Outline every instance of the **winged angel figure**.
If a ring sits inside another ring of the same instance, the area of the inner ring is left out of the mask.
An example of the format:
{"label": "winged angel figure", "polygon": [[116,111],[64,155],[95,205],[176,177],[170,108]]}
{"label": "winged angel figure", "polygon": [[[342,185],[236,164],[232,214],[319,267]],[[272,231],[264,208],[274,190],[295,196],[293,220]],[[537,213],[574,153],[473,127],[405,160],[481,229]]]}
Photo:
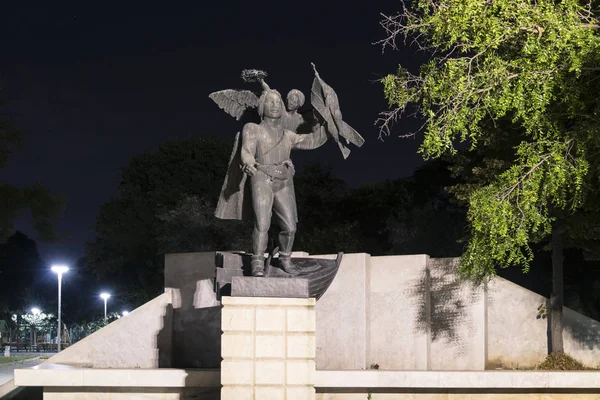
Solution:
{"label": "winged angel figure", "polygon": [[252,258],[251,264],[253,276],[264,276],[265,258],[269,229],[272,215],[276,217],[281,230],[279,237],[279,261],[282,269],[292,275],[300,272],[290,259],[296,230],[297,212],[293,181],[294,167],[290,159],[291,149],[311,150],[320,147],[331,137],[338,145],[345,159],[351,151],[342,143],[341,138],[360,147],[365,140],[342,119],[338,98],[334,90],[322,80],[313,64],[315,75],[311,92],[312,109],[299,112],[304,102],[304,94],[294,89],[287,94],[287,110],[279,92],[269,87],[265,80],[267,73],[257,70],[244,70],[241,77],[247,82],[260,82],[262,89],[260,96],[249,90],[224,90],[212,93],[209,97],[228,114],[245,123],[242,132],[237,134],[227,173],[215,214],[220,219],[231,219],[254,218]]}

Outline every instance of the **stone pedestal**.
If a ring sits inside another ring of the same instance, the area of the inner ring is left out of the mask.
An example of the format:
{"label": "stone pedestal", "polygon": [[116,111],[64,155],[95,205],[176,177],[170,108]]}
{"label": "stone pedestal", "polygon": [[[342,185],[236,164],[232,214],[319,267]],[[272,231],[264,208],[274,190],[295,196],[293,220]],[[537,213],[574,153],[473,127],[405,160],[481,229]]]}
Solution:
{"label": "stone pedestal", "polygon": [[248,297],[224,297],[222,299],[222,340],[221,351],[223,360],[221,364],[221,400],[315,400],[314,380],[315,376],[315,299]]}
{"label": "stone pedestal", "polygon": [[288,278],[255,277],[233,276],[231,286],[231,297],[250,297],[305,298],[309,298],[309,286],[308,279]]}

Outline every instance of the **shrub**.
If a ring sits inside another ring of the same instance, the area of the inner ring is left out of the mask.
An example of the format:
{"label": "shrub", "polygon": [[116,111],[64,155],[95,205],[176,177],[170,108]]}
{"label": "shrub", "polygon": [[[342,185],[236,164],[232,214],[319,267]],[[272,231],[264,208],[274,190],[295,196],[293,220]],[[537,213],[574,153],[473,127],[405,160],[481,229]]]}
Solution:
{"label": "shrub", "polygon": [[566,371],[571,370],[589,370],[594,368],[589,368],[569,355],[565,353],[560,353],[558,354],[551,354],[540,364],[537,367],[538,370],[562,370]]}

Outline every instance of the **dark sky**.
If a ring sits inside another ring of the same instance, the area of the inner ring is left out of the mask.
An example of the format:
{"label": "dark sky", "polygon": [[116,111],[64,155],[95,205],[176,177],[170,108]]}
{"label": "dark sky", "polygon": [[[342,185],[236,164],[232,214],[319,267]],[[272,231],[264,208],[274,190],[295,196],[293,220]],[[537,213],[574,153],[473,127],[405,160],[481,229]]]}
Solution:
{"label": "dark sky", "polygon": [[[318,161],[333,165],[335,173],[352,186],[410,175],[420,159],[416,152],[418,141],[389,137],[382,143],[373,124],[378,115],[386,106],[380,85],[372,81],[394,70],[399,62],[417,65],[417,53],[411,50],[381,53],[381,47],[372,44],[385,34],[379,25],[380,13],[393,13],[399,9],[398,0],[375,0],[351,6],[349,2],[308,0],[301,2],[228,1],[169,2],[96,2],[3,2],[0,9],[0,97],[5,101],[15,124],[24,131],[24,148],[12,157],[9,168],[0,171],[0,180],[21,186],[39,182],[53,191],[68,196],[68,205],[59,222],[59,232],[69,237],[57,244],[40,244],[42,255],[47,262],[73,262],[82,255],[85,242],[93,240],[95,219],[100,206],[116,194],[122,168],[135,154],[154,149],[169,139],[213,135],[230,138],[242,127],[207,98],[210,92],[228,88],[252,88],[239,78],[241,70],[247,68],[263,69],[269,73],[268,84],[284,93],[296,87],[308,95],[313,76],[310,61],[315,63],[323,79],[338,92],[345,120],[361,133],[367,143],[344,161],[332,142],[313,152],[293,154],[298,165]],[[26,218],[20,218],[18,227],[35,238]],[[401,133],[417,122],[409,121],[396,129]]]}

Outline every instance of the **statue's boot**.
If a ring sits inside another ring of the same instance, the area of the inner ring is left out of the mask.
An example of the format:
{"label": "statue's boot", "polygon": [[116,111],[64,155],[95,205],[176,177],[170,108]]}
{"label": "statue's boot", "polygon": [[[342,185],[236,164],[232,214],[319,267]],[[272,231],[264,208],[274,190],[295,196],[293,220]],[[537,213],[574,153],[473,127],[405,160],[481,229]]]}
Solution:
{"label": "statue's boot", "polygon": [[291,257],[291,253],[284,253],[280,252],[279,255],[279,260],[281,268],[287,273],[294,275],[296,275],[300,273],[301,269],[293,263],[292,264]]}
{"label": "statue's boot", "polygon": [[253,255],[251,259],[251,266],[252,276],[257,277],[263,277],[265,276],[264,269],[265,265],[265,260],[264,256],[257,255]]}

